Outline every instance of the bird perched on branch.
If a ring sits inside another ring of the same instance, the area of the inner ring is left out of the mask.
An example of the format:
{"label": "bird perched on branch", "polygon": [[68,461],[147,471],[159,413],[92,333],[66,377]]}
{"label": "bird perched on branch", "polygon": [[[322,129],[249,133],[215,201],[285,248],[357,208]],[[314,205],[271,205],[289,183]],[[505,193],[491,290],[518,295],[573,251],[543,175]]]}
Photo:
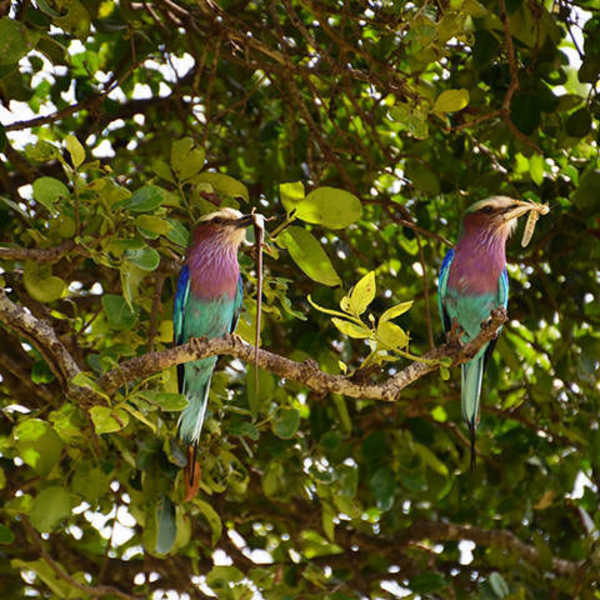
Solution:
{"label": "bird perched on branch", "polygon": [[[469,342],[479,334],[482,322],[488,319],[492,310],[498,307],[507,307],[509,286],[506,268],[505,247],[506,240],[515,228],[518,217],[533,209],[535,205],[503,196],[496,196],[475,203],[468,208],[464,217],[458,243],[446,254],[440,271],[438,301],[443,327],[446,333],[460,329],[459,341]],[[479,420],[480,395],[483,374],[496,342],[495,338],[483,346],[471,360],[462,364],[461,393],[462,413],[470,431],[471,449],[471,470],[475,463],[475,433]]]}
{"label": "bird perched on branch", "polygon": [[[244,215],[233,208],[225,208],[202,217],[194,233],[193,241],[187,252],[186,261],[179,277],[173,310],[174,342],[178,346],[193,337],[215,338],[234,331],[241,311],[243,291],[237,255],[239,246],[245,238],[245,228],[253,222],[253,215]],[[211,379],[217,358],[213,356],[178,365],[179,392],[184,394],[188,402],[180,416],[178,425],[179,435],[183,442],[188,445],[188,463],[189,485],[193,487],[196,470],[196,459],[197,447],[205,416]]]}

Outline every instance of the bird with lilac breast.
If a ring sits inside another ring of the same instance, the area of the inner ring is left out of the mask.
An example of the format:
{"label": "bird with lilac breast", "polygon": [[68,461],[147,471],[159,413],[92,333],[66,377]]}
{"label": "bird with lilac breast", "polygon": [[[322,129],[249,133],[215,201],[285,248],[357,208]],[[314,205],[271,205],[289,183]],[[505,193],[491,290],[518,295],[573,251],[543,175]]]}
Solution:
{"label": "bird with lilac breast", "polygon": [[[475,338],[480,331],[482,323],[490,318],[491,311],[499,307],[507,308],[509,285],[506,267],[505,246],[507,239],[514,230],[519,217],[532,210],[532,204],[502,196],[495,196],[475,203],[468,208],[464,217],[458,242],[455,247],[447,252],[439,273],[438,305],[445,333],[460,328],[460,341],[466,343]],[[496,343],[495,338],[482,347],[472,359],[461,365],[461,404],[463,417],[469,429],[471,446],[471,471],[475,465],[475,434],[479,421],[481,385],[484,371]]]}
{"label": "bird with lilac breast", "polygon": [[[233,208],[226,208],[203,216],[195,229],[192,242],[187,252],[185,264],[179,276],[173,310],[174,344],[179,345],[194,337],[216,338],[234,332],[242,305],[243,289],[238,260],[238,249],[245,237],[245,228],[253,222],[253,216],[243,214]],[[206,413],[211,379],[217,360],[216,355],[182,364],[177,366],[179,391],[185,396],[187,403],[180,416],[178,424],[179,437],[188,447],[188,458],[186,486],[193,486],[196,473],[196,457],[198,444]]]}

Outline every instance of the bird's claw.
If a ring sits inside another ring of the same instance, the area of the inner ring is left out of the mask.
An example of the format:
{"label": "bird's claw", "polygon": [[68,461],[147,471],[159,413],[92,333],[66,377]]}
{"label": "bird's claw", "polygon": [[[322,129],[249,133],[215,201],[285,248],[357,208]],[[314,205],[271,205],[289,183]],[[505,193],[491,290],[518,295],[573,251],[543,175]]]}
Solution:
{"label": "bird's claw", "polygon": [[463,328],[460,325],[455,317],[452,321],[451,329],[447,334],[447,339],[450,344],[461,348],[463,344],[461,340],[461,337],[464,332]]}

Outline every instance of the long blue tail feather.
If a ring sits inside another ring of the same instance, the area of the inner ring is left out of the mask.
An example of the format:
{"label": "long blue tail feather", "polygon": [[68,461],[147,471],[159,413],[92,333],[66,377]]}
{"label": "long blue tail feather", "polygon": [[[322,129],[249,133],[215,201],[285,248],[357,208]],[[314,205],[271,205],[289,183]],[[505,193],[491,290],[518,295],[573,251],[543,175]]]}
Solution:
{"label": "long blue tail feather", "polygon": [[474,470],[476,457],[475,450],[475,433],[479,420],[480,397],[485,358],[484,353],[480,355],[468,362],[463,364],[461,370],[462,377],[461,394],[461,404],[463,417],[469,428],[471,445],[471,470]]}

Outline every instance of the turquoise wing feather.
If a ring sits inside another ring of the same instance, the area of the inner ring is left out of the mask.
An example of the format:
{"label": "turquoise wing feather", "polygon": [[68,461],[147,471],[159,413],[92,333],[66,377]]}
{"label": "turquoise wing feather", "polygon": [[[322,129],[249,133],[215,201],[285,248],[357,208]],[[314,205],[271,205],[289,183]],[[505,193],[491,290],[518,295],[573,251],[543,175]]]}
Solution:
{"label": "turquoise wing feather", "polygon": [[444,332],[448,332],[451,328],[451,320],[444,306],[444,300],[446,296],[450,267],[454,258],[454,250],[450,249],[447,253],[440,269],[438,281],[438,306],[440,317],[442,321]]}

